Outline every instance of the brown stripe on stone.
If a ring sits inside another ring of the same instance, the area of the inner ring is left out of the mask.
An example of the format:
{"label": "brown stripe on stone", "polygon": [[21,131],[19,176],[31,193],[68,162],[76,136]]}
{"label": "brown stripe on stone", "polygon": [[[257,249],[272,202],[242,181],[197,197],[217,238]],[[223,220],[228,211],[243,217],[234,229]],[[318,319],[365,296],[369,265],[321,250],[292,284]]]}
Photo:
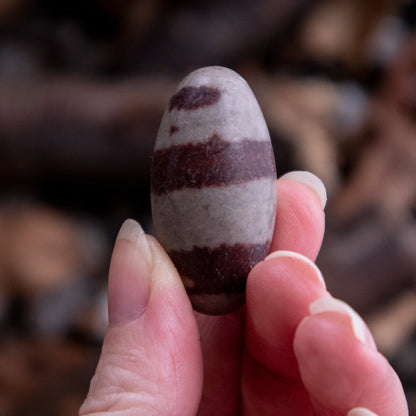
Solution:
{"label": "brown stripe on stone", "polygon": [[173,134],[178,132],[179,130],[178,126],[174,125],[171,125],[169,131],[169,136],[172,136]]}
{"label": "brown stripe on stone", "polygon": [[224,141],[219,136],[215,135],[207,141],[202,143],[171,146],[166,149],[154,151],[152,167],[152,193],[160,195],[175,190],[187,188],[200,188],[208,186],[219,186],[243,183],[251,180],[269,177],[276,178],[276,172],[274,156],[270,141],[258,141],[244,140],[233,142]]}
{"label": "brown stripe on stone", "polygon": [[241,293],[245,291],[246,278],[251,269],[260,261],[264,259],[269,251],[270,241],[263,244],[236,244],[231,246],[224,244],[215,248],[195,247],[190,251],[169,251],[168,253],[175,265],[179,273],[184,279],[185,286],[189,294]]}
{"label": "brown stripe on stone", "polygon": [[193,110],[197,109],[201,107],[208,106],[214,104],[219,101],[221,94],[219,89],[206,86],[194,87],[196,86],[189,86],[183,88],[177,93],[171,97],[169,105],[169,111],[171,111],[175,108],[179,110]]}

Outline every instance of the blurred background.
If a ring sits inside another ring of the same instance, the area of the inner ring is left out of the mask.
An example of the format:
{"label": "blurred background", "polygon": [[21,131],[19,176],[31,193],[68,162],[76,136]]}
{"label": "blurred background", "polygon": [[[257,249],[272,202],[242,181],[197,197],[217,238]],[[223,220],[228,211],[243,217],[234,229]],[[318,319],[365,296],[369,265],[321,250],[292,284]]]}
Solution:
{"label": "blurred background", "polygon": [[231,67],[245,77],[256,94],[270,128],[279,176],[293,169],[310,170],[322,178],[328,190],[327,231],[318,263],[334,296],[347,300],[367,320],[379,347],[393,365],[404,384],[412,416],[416,416],[416,2],[403,0],[259,0],[201,1],[134,0],[0,0],[0,416],[74,415],[84,397],[97,361],[106,324],[106,279],[113,241],[125,217],[135,218],[151,233],[149,174],[152,149],[161,115],[179,80],[196,67],[217,64]]}

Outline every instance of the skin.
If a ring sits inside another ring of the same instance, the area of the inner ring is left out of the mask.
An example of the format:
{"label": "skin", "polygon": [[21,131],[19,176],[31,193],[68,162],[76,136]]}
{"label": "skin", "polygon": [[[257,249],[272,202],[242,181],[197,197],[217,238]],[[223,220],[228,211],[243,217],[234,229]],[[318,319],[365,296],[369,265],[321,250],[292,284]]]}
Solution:
{"label": "skin", "polygon": [[[277,182],[278,190],[277,220],[271,251],[281,253],[258,264],[248,275],[246,305],[240,310],[224,316],[204,316],[193,311],[176,270],[157,241],[149,236],[142,235],[134,241],[121,235],[116,241],[109,273],[109,326],[98,365],[87,397],[80,410],[80,415],[146,415],[150,416],[239,415],[346,416],[352,408],[366,407],[379,416],[407,416],[408,412],[405,397],[399,379],[383,356],[378,353],[368,329],[363,327],[362,338],[358,339],[349,315],[334,310],[311,314],[308,306],[318,298],[332,298],[318,276],[319,272],[313,264],[319,251],[324,233],[324,211],[316,192],[306,184],[282,178]],[[282,250],[298,253],[303,256],[286,255]]]}

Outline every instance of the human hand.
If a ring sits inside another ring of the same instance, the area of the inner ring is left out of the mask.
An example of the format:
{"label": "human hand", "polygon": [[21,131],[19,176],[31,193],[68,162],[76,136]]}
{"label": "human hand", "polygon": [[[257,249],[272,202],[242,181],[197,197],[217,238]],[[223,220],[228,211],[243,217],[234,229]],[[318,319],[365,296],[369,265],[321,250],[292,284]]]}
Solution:
{"label": "human hand", "polygon": [[227,416],[236,415],[347,416],[408,416],[407,404],[400,381],[384,357],[378,353],[370,333],[363,321],[348,305],[331,297],[327,291],[321,274],[313,262],[319,252],[324,232],[323,187],[311,174],[288,174],[277,181],[278,199],[276,227],[269,257],[254,267],[248,276],[245,306],[238,312],[221,316],[207,316],[194,312],[176,270],[167,255],[154,238],[144,234],[138,224],[131,220],[125,222],[117,238],[110,267],[108,288],[109,324],[98,366],[87,397],[80,410],[80,415],[117,415],[200,416],[204,415]]}

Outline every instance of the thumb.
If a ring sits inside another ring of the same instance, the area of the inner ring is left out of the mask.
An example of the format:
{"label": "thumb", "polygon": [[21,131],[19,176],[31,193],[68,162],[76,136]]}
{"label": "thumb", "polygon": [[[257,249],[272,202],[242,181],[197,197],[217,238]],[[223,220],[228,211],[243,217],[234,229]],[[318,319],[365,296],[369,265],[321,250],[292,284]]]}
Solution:
{"label": "thumb", "polygon": [[80,410],[80,415],[142,414],[163,416],[172,415],[195,415],[198,407],[202,386],[202,358],[198,331],[190,303],[176,270],[167,255],[155,239],[144,233],[139,224],[132,220],[128,220],[123,224],[116,241],[110,265],[108,291],[109,325],[96,371],[90,385],[89,393]]}

